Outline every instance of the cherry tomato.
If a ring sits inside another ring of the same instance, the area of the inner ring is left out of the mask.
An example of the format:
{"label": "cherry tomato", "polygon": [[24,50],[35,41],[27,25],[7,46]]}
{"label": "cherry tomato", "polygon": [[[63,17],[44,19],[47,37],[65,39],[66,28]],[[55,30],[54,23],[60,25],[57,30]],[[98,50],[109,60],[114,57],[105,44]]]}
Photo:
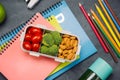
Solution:
{"label": "cherry tomato", "polygon": [[29,43],[31,42],[25,41],[23,43],[23,48],[27,50],[31,50],[32,48],[31,44]]}
{"label": "cherry tomato", "polygon": [[25,39],[23,40],[27,41],[31,41],[31,39],[32,35],[28,33],[26,34],[25,35]]}
{"label": "cherry tomato", "polygon": [[33,27],[29,27],[29,29],[28,27],[26,33],[29,33],[30,35],[30,29]]}
{"label": "cherry tomato", "polygon": [[38,52],[39,50],[40,44],[38,43],[32,43],[32,51],[34,51]]}
{"label": "cherry tomato", "polygon": [[33,35],[31,39],[32,43],[37,43],[41,42],[42,38],[42,35],[35,35],[34,37]]}
{"label": "cherry tomato", "polygon": [[30,27],[29,33],[33,35],[38,34],[42,34],[42,30],[39,28],[32,27],[31,29]]}

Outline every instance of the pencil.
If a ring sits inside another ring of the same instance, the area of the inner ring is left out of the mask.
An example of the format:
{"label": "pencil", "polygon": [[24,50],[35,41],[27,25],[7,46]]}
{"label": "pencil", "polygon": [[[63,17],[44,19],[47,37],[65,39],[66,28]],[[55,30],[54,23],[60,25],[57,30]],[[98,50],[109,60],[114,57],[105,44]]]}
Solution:
{"label": "pencil", "polygon": [[[120,25],[118,25],[119,22],[120,24],[120,22],[119,20],[117,24],[117,20],[116,22],[117,19],[118,20],[115,15],[115,14],[110,6],[106,0],[105,1],[105,2],[102,0],[103,4],[108,12],[110,16],[115,24],[119,32],[120,32]],[[116,19],[115,21],[115,19],[116,17]],[[105,5],[105,3],[106,3],[106,4]],[[109,9],[108,10],[108,8],[109,8]]]}
{"label": "pencil", "polygon": [[84,15],[91,27],[99,41],[106,53],[107,51],[108,53],[108,50],[101,37],[98,33],[94,26],[90,20],[87,13],[82,5],[79,3],[79,6]]}
{"label": "pencil", "polygon": [[120,27],[120,21],[116,15],[114,11],[110,5],[109,6],[108,0],[104,0],[104,1],[112,14],[119,25]]}
{"label": "pencil", "polygon": [[120,39],[120,35],[116,27],[111,18],[107,12],[102,2],[102,0],[98,0],[99,3],[101,7],[109,21],[111,25],[111,26],[113,29],[115,33],[118,38],[119,41]]}
{"label": "pencil", "polygon": [[104,35],[106,35],[106,38],[109,43],[115,52],[118,56],[119,58],[120,56],[120,50],[116,43],[115,42],[112,38],[111,36],[104,25],[102,23],[94,11],[92,9],[90,10],[92,14],[96,20],[99,24],[100,25],[99,29],[101,30]]}
{"label": "pencil", "polygon": [[[94,24],[96,29],[97,29],[99,34],[100,34],[104,41],[108,49],[111,56],[115,63],[118,63],[118,60],[110,46],[106,39],[104,37],[102,33],[99,29],[98,26],[100,27],[100,26],[93,16],[92,15],[92,19],[91,19],[93,23]],[[91,18],[91,17],[90,16],[90,18]]]}
{"label": "pencil", "polygon": [[106,26],[111,34],[113,38],[116,42],[119,48],[120,48],[120,43],[118,39],[114,33],[110,25],[104,15],[101,10],[97,5],[96,3],[95,6],[102,19],[106,25]]}

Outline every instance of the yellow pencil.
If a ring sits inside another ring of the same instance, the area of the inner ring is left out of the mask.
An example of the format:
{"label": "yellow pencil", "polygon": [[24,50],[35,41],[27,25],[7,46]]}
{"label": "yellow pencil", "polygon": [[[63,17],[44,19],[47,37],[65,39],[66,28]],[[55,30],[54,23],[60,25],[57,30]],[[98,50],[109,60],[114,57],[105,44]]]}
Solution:
{"label": "yellow pencil", "polygon": [[111,26],[116,34],[118,38],[119,41],[120,39],[120,34],[117,29],[111,18],[107,12],[107,11],[104,6],[102,2],[102,0],[98,0],[99,3],[101,7],[109,21],[111,25]]}
{"label": "yellow pencil", "polygon": [[120,50],[120,43],[113,31],[107,20],[103,14],[101,10],[97,5],[96,3],[95,6],[98,12],[106,25],[111,34],[113,38],[116,42],[119,47]]}
{"label": "yellow pencil", "polygon": [[94,11],[92,9],[90,10],[92,14],[96,20],[100,25],[103,30],[111,42],[114,46],[118,53],[119,55],[120,53],[120,49],[116,43],[112,38],[111,36],[104,25],[102,23]]}

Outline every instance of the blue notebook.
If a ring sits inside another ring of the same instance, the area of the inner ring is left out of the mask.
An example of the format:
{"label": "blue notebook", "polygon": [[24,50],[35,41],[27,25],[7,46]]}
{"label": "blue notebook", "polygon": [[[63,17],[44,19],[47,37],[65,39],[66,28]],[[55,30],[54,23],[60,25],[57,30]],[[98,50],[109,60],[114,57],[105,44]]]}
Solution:
{"label": "blue notebook", "polygon": [[80,43],[81,47],[80,58],[66,66],[60,70],[53,74],[47,77],[46,80],[52,80],[63,73],[76,65],[82,61],[86,59],[90,56],[96,53],[97,51],[97,50],[87,35],[77,20],[68,6],[64,0],[61,1],[55,4],[51,7],[41,13],[45,18],[49,17],[49,16],[53,15],[55,16],[57,20],[60,24],[62,26],[63,30],[70,32],[73,34],[77,35],[78,37],[79,35]]}

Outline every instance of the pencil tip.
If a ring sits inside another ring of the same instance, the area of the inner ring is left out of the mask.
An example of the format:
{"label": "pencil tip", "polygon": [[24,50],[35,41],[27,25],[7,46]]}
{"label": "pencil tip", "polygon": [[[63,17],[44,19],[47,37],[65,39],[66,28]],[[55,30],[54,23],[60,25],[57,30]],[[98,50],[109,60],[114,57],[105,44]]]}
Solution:
{"label": "pencil tip", "polygon": [[88,16],[90,16],[90,13],[88,13]]}
{"label": "pencil tip", "polygon": [[93,13],[93,11],[94,10],[90,9],[91,13]]}
{"label": "pencil tip", "polygon": [[96,3],[95,2],[95,7],[98,7]]}
{"label": "pencil tip", "polygon": [[93,15],[92,17],[94,19],[95,19]]}
{"label": "pencil tip", "polygon": [[80,6],[83,4],[79,3],[79,7]]}

